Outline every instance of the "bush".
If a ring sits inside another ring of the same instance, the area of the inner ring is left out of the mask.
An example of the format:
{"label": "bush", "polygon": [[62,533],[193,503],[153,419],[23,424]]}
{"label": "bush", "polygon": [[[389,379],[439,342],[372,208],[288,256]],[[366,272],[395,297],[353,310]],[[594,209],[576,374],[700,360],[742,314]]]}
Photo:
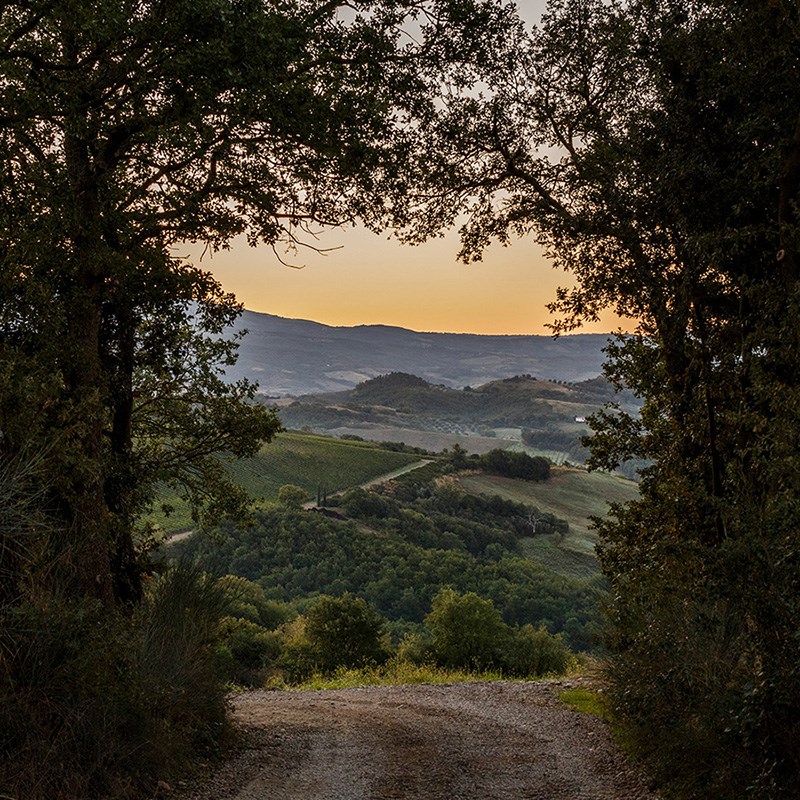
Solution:
{"label": "bush", "polygon": [[221,652],[217,652],[217,662],[223,670],[221,674],[228,680],[234,683],[247,686],[262,686],[270,668],[276,664],[282,652],[282,637],[276,632],[270,631],[248,620],[227,617],[222,620],[220,628],[220,644]]}
{"label": "bush", "polygon": [[248,620],[270,631],[275,630],[289,620],[295,613],[290,606],[267,598],[262,587],[255,583],[244,578],[232,575],[227,575],[219,580],[219,584],[223,591],[227,602],[227,615],[234,618]]}
{"label": "bush", "polygon": [[500,665],[503,659],[503,652],[509,642],[510,630],[491,601],[483,599],[472,593],[460,595],[450,588],[443,588],[433,599],[431,612],[424,620],[431,637],[431,649],[436,662],[443,667],[482,670]]}
{"label": "bush", "polygon": [[389,656],[382,640],[386,624],[384,619],[362,599],[347,593],[338,598],[324,596],[319,599],[306,615],[305,634],[308,640],[319,651],[319,664],[322,671],[331,671],[341,667],[353,668],[383,661]]}
{"label": "bush", "polygon": [[526,625],[513,631],[508,648],[504,654],[504,668],[509,674],[521,677],[533,676],[538,677],[549,674],[561,675],[565,672],[573,657],[562,636],[549,633],[544,627],[536,628],[530,625]]}
{"label": "bush", "polygon": [[309,610],[305,618],[297,620],[286,632],[287,642],[279,663],[290,683],[295,683],[315,673],[330,674],[340,668],[351,669],[384,662],[390,655],[385,639],[386,621],[362,599],[347,593],[340,597],[321,596]]}
{"label": "bush", "polygon": [[225,729],[225,694],[215,671],[214,650],[224,599],[216,584],[192,569],[175,569],[150,582],[144,603],[131,614],[113,613],[93,600],[67,601],[56,588],[42,586],[2,612],[0,651],[0,784],[8,795],[32,800],[62,800],[106,796],[123,798],[152,795],[156,782],[184,772],[193,753],[215,750]]}
{"label": "bush", "polygon": [[550,475],[550,465],[546,458],[539,456],[530,456],[525,453],[498,449],[494,449],[480,457],[479,463],[483,470],[506,477],[537,481],[543,481],[548,479]]}

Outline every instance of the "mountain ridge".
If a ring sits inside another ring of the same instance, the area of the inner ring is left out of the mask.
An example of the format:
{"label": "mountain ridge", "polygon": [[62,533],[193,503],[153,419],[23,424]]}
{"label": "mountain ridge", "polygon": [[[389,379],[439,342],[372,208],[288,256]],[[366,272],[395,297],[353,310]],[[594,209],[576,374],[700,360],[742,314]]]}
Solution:
{"label": "mountain ridge", "polygon": [[369,379],[392,372],[405,372],[419,376],[430,382],[458,388],[522,374],[534,374],[539,378],[574,382],[590,379],[600,374],[604,357],[602,351],[612,334],[573,334],[557,338],[547,335],[447,333],[419,332],[395,326],[381,325],[331,326],[309,320],[300,320],[245,310],[230,332],[250,331],[241,341],[237,365],[225,369],[228,380],[247,378],[259,383],[261,393],[272,396],[295,395],[348,390]]}

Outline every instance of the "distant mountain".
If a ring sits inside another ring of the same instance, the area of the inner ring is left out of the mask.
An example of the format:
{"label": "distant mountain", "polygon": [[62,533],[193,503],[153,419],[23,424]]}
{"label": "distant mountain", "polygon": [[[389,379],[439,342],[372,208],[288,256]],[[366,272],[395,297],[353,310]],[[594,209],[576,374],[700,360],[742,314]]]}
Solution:
{"label": "distant mountain", "polygon": [[495,379],[528,373],[539,378],[575,382],[592,378],[600,374],[607,334],[579,334],[554,338],[550,336],[505,336],[462,334],[420,333],[397,327],[374,325],[350,327],[333,327],[314,322],[245,311],[236,328],[250,331],[241,344],[237,366],[227,369],[230,379],[246,377],[259,383],[263,393],[271,395],[294,395],[345,390],[376,376],[394,372],[412,373],[432,383],[453,387],[476,386]]}

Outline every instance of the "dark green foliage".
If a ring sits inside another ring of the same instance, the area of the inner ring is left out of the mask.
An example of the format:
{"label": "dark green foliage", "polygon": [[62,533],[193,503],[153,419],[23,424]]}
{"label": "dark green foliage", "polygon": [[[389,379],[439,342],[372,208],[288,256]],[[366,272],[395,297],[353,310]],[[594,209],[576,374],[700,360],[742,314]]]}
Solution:
{"label": "dark green foliage", "polygon": [[296,510],[301,508],[303,504],[308,498],[308,493],[301,487],[291,484],[284,484],[278,491],[278,502],[287,508]]}
{"label": "dark green foliage", "polygon": [[308,641],[319,654],[318,667],[324,672],[330,672],[340,667],[355,668],[384,661],[388,655],[382,643],[382,639],[385,629],[385,620],[361,598],[346,593],[340,597],[325,596],[318,599],[306,614],[304,632]]}
{"label": "dark green foliage", "polygon": [[491,601],[482,599],[472,592],[460,596],[452,589],[444,588],[433,598],[431,612],[425,617],[425,624],[430,634],[432,654],[437,663],[445,667],[470,669],[480,671],[499,667],[511,639],[510,630]]}
{"label": "dark green foliage", "polygon": [[385,642],[386,620],[361,598],[346,593],[339,597],[322,596],[313,603],[304,617],[299,619],[286,632],[287,639],[279,664],[289,683],[301,682],[314,674],[330,675],[338,669],[355,669],[384,663],[390,655]]}
{"label": "dark green foliage", "polygon": [[431,600],[444,585],[461,592],[472,591],[493,601],[508,625],[545,624],[553,632],[563,631],[570,619],[569,641],[582,650],[593,645],[598,625],[597,599],[602,593],[601,581],[563,578],[514,553],[516,538],[530,535],[529,508],[497,498],[468,497],[446,485],[410,503],[362,490],[353,491],[351,512],[358,506],[366,515],[354,518],[360,523],[338,521],[307,512],[288,512],[275,508],[256,513],[253,527],[226,526],[214,537],[197,536],[180,545],[211,571],[233,573],[258,582],[270,598],[291,602],[318,593],[335,595],[350,592],[365,599],[389,620],[421,623],[430,609]]}
{"label": "dark green foliage", "polygon": [[503,664],[509,674],[523,677],[532,676],[540,676],[549,674],[560,675],[564,673],[572,657],[570,650],[561,634],[553,635],[543,627],[535,628],[531,625],[525,625],[514,630],[510,641],[503,655]]}
{"label": "dark green foliage", "polygon": [[486,92],[480,99],[468,90],[449,102],[430,138],[450,150],[454,194],[471,184],[476,192],[464,233],[464,259],[477,257],[490,239],[532,234],[576,281],[558,294],[552,307],[562,315],[556,330],[567,331],[611,308],[630,319],[636,331],[609,347],[608,377],[644,400],[640,416],[612,406],[593,418],[592,465],[609,470],[633,458],[643,464],[640,500],[618,509],[600,527],[602,565],[611,582],[612,700],[637,750],[671,796],[712,800],[795,798],[800,784],[800,694],[798,690],[800,585],[798,581],[800,460],[800,8],[792,0],[691,0],[687,2],[553,0],[536,31],[509,35],[505,54],[485,63]]}
{"label": "dark green foliage", "polygon": [[420,644],[407,649],[410,656],[416,651],[417,660],[431,659],[440,666],[473,670],[499,670],[510,676],[525,677],[541,676],[549,673],[562,674],[567,666],[572,654],[560,635],[554,636],[543,628],[536,629],[531,625],[511,627],[504,622],[491,600],[482,599],[472,592],[460,595],[450,588],[444,588],[432,599],[432,609],[425,619],[425,637]]}
{"label": "dark green foliage", "polygon": [[524,453],[498,449],[494,449],[480,457],[480,465],[483,470],[506,477],[537,481],[546,481],[550,474],[550,465],[547,459],[537,456],[532,457]]}
{"label": "dark green foliage", "polygon": [[269,669],[277,663],[283,648],[283,641],[280,635],[246,619],[227,617],[221,621],[219,632],[220,643],[216,649],[214,656],[214,662],[219,673],[227,680],[239,685],[252,686],[262,686]]}
{"label": "dark green foliage", "polygon": [[177,568],[150,582],[145,599],[134,615],[108,614],[97,601],[77,600],[44,590],[31,599],[0,612],[0,784],[10,796],[34,800],[69,800],[110,795],[121,798],[153,793],[157,781],[186,771],[186,760],[198,752],[213,753],[225,725],[225,702],[213,659],[224,598],[218,587],[195,571]]}
{"label": "dark green foliage", "polygon": [[217,581],[225,595],[226,601],[225,614],[231,617],[248,620],[270,631],[274,630],[293,617],[293,611],[284,604],[267,599],[262,587],[257,584],[240,577],[227,575]]}

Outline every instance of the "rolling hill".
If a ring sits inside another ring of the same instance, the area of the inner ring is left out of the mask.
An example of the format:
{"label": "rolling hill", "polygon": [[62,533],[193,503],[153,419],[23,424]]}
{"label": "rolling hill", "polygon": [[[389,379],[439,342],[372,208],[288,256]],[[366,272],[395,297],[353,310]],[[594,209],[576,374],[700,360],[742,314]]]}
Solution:
{"label": "rolling hill", "polygon": [[281,409],[281,418],[288,428],[305,428],[337,435],[350,434],[369,439],[402,441],[435,450],[458,443],[472,452],[485,452],[498,446],[515,449],[527,448],[554,460],[580,462],[585,456],[578,439],[589,431],[584,420],[606,402],[614,401],[633,413],[639,408],[635,397],[625,392],[619,394],[602,378],[569,384],[545,380],[526,375],[492,381],[475,388],[456,389],[432,384],[420,377],[403,373],[391,373],[367,381],[348,391],[303,396]]}
{"label": "rolling hill", "polygon": [[[312,499],[320,486],[331,492],[358,485],[419,460],[420,455],[390,450],[371,443],[333,439],[326,437],[283,431],[271,442],[263,446],[259,453],[251,458],[239,459],[227,466],[232,478],[256,500],[275,500],[282,485],[291,483],[302,487]],[[166,535],[193,527],[188,505],[173,491],[165,491],[158,502],[173,505],[174,511],[167,516],[159,510],[150,517]]]}
{"label": "rolling hill", "polygon": [[495,379],[526,373],[566,381],[582,381],[600,374],[607,334],[582,334],[565,336],[555,339],[551,336],[496,336],[467,334],[421,333],[393,326],[369,325],[350,327],[333,327],[310,321],[283,318],[246,310],[233,330],[249,330],[241,344],[238,364],[226,370],[230,380],[248,378],[259,383],[263,393],[273,396],[294,395],[345,390],[376,376],[395,371],[413,373],[433,383],[441,383],[451,387],[482,384]]}

